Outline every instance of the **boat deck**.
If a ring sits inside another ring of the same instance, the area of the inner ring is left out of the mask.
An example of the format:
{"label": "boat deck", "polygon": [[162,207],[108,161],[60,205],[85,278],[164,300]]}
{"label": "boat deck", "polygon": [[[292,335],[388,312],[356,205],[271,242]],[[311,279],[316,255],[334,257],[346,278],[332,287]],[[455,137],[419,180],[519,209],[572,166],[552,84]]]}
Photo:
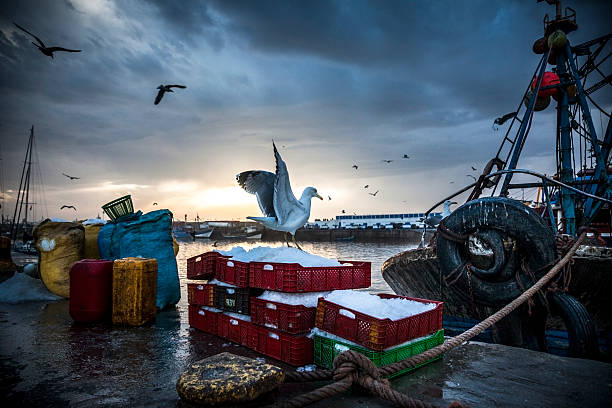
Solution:
{"label": "boat deck", "polygon": [[[161,406],[175,406],[180,402],[175,388],[176,380],[189,363],[225,351],[250,357],[260,356],[253,351],[188,327],[186,310],[174,309],[158,313],[155,323],[140,328],[123,328],[107,324],[79,325],[73,323],[68,312],[68,300],[47,303],[36,302],[14,305],[0,303],[0,394],[5,406]],[[612,397],[612,365],[601,362],[566,358],[506,346],[477,343],[469,343],[450,352],[441,360],[407,375],[392,380],[392,387],[413,397],[444,406],[455,400],[477,407],[482,406],[514,407],[607,406]],[[354,392],[316,403],[313,407],[391,407],[390,403],[363,393]],[[287,399],[322,383],[305,383],[281,385],[280,399]],[[290,370],[287,365],[265,358],[269,362]]]}

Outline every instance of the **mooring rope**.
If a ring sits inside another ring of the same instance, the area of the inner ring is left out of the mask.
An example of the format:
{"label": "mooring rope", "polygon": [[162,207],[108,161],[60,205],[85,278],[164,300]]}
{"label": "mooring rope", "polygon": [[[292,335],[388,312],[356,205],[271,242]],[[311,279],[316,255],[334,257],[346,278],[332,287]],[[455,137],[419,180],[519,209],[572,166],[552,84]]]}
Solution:
{"label": "mooring rope", "polygon": [[[329,380],[333,378],[335,382],[283,402],[274,406],[286,408],[298,408],[341,393],[347,391],[353,384],[357,384],[377,395],[401,407],[414,408],[428,408],[434,406],[423,401],[415,399],[392,389],[386,377],[406,369],[415,367],[432,359],[468,341],[505,317],[546,285],[571,259],[585,238],[587,233],[583,231],[569,250],[550,271],[513,301],[486,319],[459,335],[447,340],[442,344],[408,359],[378,368],[365,356],[352,350],[345,351],[335,358],[333,364],[333,370],[322,370],[301,373],[289,371],[285,373],[285,382],[297,382]],[[463,407],[459,402],[453,402],[450,407],[457,408]]]}

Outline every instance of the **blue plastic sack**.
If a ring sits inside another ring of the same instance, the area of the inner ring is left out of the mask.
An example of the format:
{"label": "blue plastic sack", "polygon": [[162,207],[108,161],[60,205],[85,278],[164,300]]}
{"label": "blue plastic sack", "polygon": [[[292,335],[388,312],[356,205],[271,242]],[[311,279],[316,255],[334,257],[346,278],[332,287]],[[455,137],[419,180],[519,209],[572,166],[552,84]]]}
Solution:
{"label": "blue plastic sack", "polygon": [[156,305],[159,310],[175,304],[180,300],[180,289],[177,264],[173,249],[172,228],[172,213],[168,210],[158,210],[145,214],[140,211],[132,215],[122,217],[115,221],[105,224],[98,235],[98,247],[102,258],[112,260],[128,257],[156,258],[158,265]]}

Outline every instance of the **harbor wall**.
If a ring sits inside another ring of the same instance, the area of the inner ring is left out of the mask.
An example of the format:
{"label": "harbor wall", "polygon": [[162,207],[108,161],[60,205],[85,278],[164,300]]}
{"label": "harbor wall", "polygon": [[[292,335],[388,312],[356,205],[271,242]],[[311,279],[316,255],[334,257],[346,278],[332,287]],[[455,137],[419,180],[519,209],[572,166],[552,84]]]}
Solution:
{"label": "harbor wall", "polygon": [[[327,242],[340,241],[367,242],[382,242],[387,241],[404,242],[410,244],[419,244],[421,240],[422,231],[411,229],[311,229],[300,229],[296,231],[296,240],[301,241]],[[270,230],[264,229],[262,235],[262,241],[284,241],[284,232]],[[426,240],[427,242],[434,233],[427,232]]]}

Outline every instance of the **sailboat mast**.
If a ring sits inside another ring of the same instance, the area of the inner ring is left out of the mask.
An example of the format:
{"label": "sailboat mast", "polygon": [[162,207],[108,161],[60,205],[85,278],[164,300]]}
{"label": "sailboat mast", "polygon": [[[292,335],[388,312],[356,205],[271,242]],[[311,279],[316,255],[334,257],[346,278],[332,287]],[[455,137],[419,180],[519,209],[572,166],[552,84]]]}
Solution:
{"label": "sailboat mast", "polygon": [[31,153],[33,141],[33,125],[31,129],[27,148],[24,163],[22,170],[15,209],[11,225],[10,233],[10,237],[13,242],[15,241],[18,233],[19,220],[21,217],[21,213],[23,202],[24,191],[25,187],[24,182],[24,177],[26,174],[26,169],[29,176],[29,171],[30,165],[27,163],[31,162]]}

